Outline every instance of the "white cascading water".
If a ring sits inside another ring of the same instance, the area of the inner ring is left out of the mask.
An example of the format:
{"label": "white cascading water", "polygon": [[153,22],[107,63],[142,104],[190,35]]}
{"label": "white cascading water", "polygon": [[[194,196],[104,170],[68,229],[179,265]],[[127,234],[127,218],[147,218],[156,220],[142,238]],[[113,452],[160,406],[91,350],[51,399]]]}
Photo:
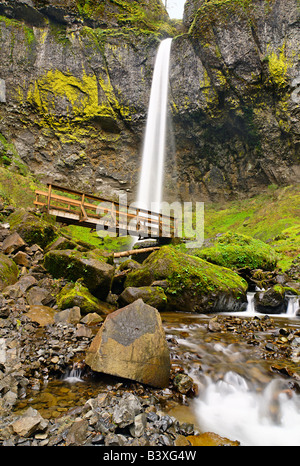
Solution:
{"label": "white cascading water", "polygon": [[[283,377],[271,371],[269,363],[260,358],[260,354],[256,349],[256,345],[252,346],[230,333],[224,332],[223,336],[210,329],[208,324],[212,316],[196,316],[192,314],[185,322],[179,321],[175,315],[170,315],[170,322],[164,324],[169,343],[173,340],[177,343],[171,348],[175,358],[180,360],[190,376],[198,386],[198,395],[191,405],[196,421],[197,428],[200,433],[213,432],[232,441],[239,441],[241,446],[300,446],[300,395],[297,389],[298,380],[288,377]],[[296,368],[300,361],[300,349],[298,337],[291,346],[290,362]],[[268,331],[265,336],[261,335],[261,342],[268,341]],[[288,320],[279,316],[285,325]],[[295,318],[295,324],[297,329],[299,319]],[[249,301],[252,306],[252,294]]]}
{"label": "white cascading water", "polygon": [[[287,305],[287,309],[285,313],[275,315],[275,316],[292,317],[292,318],[297,316],[300,306],[300,297],[291,295],[286,297],[288,303]],[[231,315],[238,315],[246,317],[247,316],[253,316],[255,315],[262,316],[263,314],[256,312],[254,302],[254,298],[255,292],[248,292],[247,295],[247,299],[248,303],[246,311],[238,313],[231,313]]]}
{"label": "white cascading water", "polygon": [[300,306],[300,300],[298,296],[289,296],[288,299],[287,315],[292,317],[297,315],[297,311],[299,310]]}
{"label": "white cascading water", "polygon": [[78,363],[75,362],[72,368],[67,370],[63,377],[63,380],[66,382],[72,383],[83,382],[82,375],[82,369],[79,363],[79,366]]}
{"label": "white cascading water", "polygon": [[[267,384],[264,389],[253,386],[244,377],[230,370],[217,382],[205,376],[201,383],[201,391],[195,404],[196,414],[201,430],[214,432],[220,435],[240,442],[242,446],[300,446],[300,437],[298,427],[300,423],[300,395],[288,389],[288,384],[281,379],[276,378]],[[298,296],[289,296],[287,311],[276,317],[295,318],[299,307],[300,301]],[[246,311],[238,314],[242,316],[263,316],[255,311],[254,302],[254,292],[248,294],[248,306]],[[228,355],[232,351],[232,357],[238,357],[229,346],[224,348],[220,345],[215,345],[214,350]],[[295,349],[297,359],[299,353]]]}
{"label": "white cascading water", "polygon": [[196,402],[196,414],[201,430],[214,432],[221,436],[234,440],[238,440],[242,446],[300,446],[300,437],[298,428],[300,424],[300,396],[280,386],[283,382],[277,379],[269,383],[264,390],[260,392],[253,389],[242,376],[233,372],[228,372],[223,379],[217,382],[213,382],[207,377],[206,385]]}
{"label": "white cascading water", "polygon": [[159,212],[162,199],[162,192],[164,165],[166,136],[167,122],[168,93],[169,81],[169,69],[170,55],[172,39],[169,38],[162,41],[158,49],[153,76],[152,83],[143,149],[141,170],[139,184],[136,206],[154,212]]}

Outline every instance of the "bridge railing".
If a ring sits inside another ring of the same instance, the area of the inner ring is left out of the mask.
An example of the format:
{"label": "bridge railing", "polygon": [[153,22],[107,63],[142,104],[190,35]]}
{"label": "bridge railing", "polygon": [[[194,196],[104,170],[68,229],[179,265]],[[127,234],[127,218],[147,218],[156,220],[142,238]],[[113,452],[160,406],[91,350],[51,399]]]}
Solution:
{"label": "bridge railing", "polygon": [[48,184],[48,191],[38,190],[35,191],[36,196],[34,204],[51,215],[56,216],[57,221],[68,224],[75,224],[88,227],[92,229],[103,230],[114,232],[120,235],[129,235],[144,237],[159,237],[172,238],[177,236],[177,218],[123,204],[105,199],[79,191],[63,187],[53,184]]}

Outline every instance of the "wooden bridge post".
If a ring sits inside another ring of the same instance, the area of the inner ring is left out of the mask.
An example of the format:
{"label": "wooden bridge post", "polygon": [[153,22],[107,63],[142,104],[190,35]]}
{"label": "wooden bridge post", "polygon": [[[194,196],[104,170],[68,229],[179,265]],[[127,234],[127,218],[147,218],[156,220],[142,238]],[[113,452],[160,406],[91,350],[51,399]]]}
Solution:
{"label": "wooden bridge post", "polygon": [[80,216],[80,220],[81,222],[87,219],[87,214],[84,207],[85,198],[85,194],[83,193],[82,195],[80,209],[81,209]]}
{"label": "wooden bridge post", "polygon": [[174,231],[174,237],[177,238],[178,236],[178,219],[176,218],[173,219]]}
{"label": "wooden bridge post", "polygon": [[48,213],[50,209],[51,199],[52,186],[53,185],[49,184],[48,189],[48,196],[47,205]]}
{"label": "wooden bridge post", "polygon": [[163,214],[159,213],[159,217],[158,221],[159,225],[159,237],[163,236],[162,235],[162,215]]}
{"label": "wooden bridge post", "polygon": [[139,231],[140,229],[140,224],[139,217],[140,209],[136,209],[136,230]]}

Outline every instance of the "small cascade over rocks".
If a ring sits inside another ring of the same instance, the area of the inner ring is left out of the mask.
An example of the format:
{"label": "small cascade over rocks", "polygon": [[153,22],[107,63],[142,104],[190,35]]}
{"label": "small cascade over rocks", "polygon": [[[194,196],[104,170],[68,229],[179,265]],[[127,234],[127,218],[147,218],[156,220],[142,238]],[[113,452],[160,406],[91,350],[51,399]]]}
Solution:
{"label": "small cascade over rocks", "polygon": [[209,319],[200,317],[191,317],[189,322],[179,323],[174,315],[169,325],[167,335],[172,345],[171,350],[185,362],[185,367],[189,367],[189,375],[198,386],[197,397],[191,402],[197,421],[197,426],[201,432],[212,432],[238,442],[243,446],[299,446],[299,436],[297,430],[300,420],[300,402],[298,378],[298,369],[300,349],[299,324],[267,316],[258,316],[242,318],[240,313],[238,317],[221,315]]}
{"label": "small cascade over rocks", "polygon": [[300,318],[300,301],[299,296],[289,295],[287,296],[288,300],[287,315],[290,316],[295,317],[299,316]]}
{"label": "small cascade over rocks", "polygon": [[[286,302],[285,307],[285,312],[281,312],[277,313],[278,316],[293,317],[300,317],[300,300],[299,296],[290,294],[286,294],[285,299]],[[246,311],[241,315],[246,316],[262,315],[262,313],[256,310],[255,301],[255,296],[256,292],[247,292],[247,307]],[[268,314],[268,312],[265,313]]]}
{"label": "small cascade over rocks", "polygon": [[76,362],[75,362],[71,368],[67,369],[63,377],[63,381],[70,383],[75,383],[84,381],[83,377],[85,366],[80,363]]}

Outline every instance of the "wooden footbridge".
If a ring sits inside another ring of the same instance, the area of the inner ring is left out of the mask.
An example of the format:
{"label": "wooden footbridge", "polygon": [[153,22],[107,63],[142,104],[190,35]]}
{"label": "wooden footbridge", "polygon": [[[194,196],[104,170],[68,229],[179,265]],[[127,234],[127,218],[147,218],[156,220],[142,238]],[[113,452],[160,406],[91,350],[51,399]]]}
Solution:
{"label": "wooden footbridge", "polygon": [[177,218],[126,205],[124,205],[95,196],[53,184],[48,184],[48,191],[36,190],[35,192],[36,196],[34,204],[43,211],[56,217],[56,221],[65,224],[77,225],[89,228],[93,230],[102,230],[115,233],[118,236],[125,236],[130,235],[142,238],[153,238],[168,239],[177,237]]}

